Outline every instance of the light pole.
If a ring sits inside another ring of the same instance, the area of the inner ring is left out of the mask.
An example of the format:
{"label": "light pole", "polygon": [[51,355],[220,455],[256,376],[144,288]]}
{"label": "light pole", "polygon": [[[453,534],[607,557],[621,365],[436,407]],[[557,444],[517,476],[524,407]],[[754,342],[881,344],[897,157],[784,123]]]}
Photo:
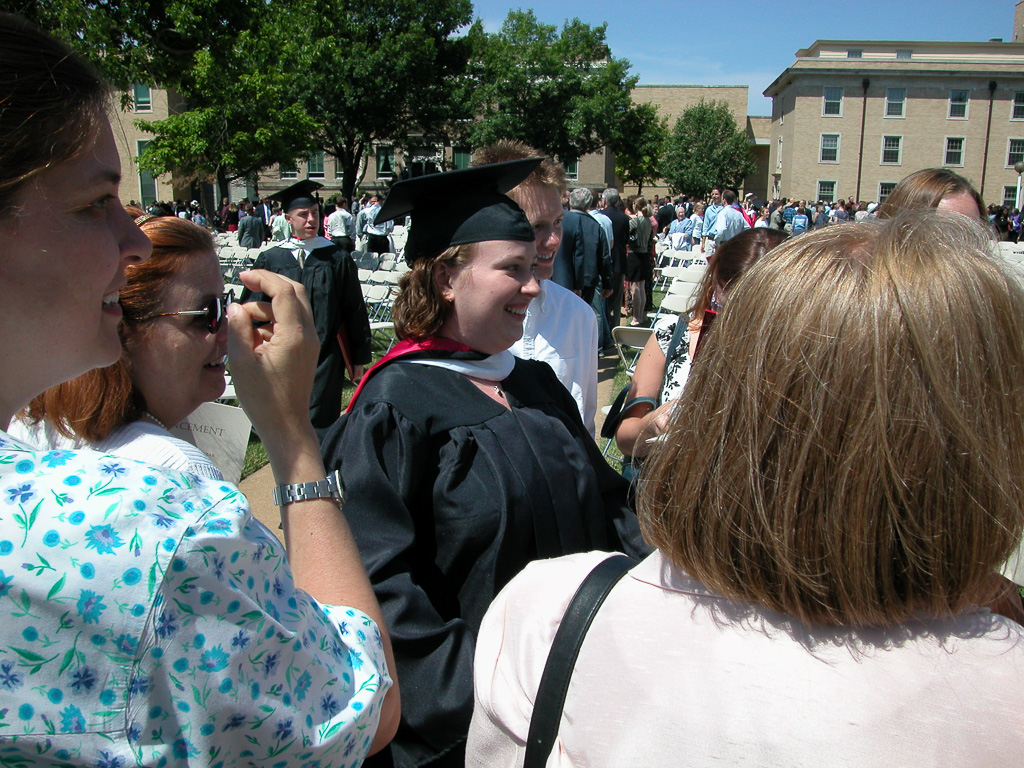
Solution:
{"label": "light pole", "polygon": [[1021,210],[1021,175],[1024,174],[1024,161],[1018,161],[1013,165],[1014,169],[1018,174],[1018,179],[1016,193],[1016,203],[1015,207],[1019,210]]}

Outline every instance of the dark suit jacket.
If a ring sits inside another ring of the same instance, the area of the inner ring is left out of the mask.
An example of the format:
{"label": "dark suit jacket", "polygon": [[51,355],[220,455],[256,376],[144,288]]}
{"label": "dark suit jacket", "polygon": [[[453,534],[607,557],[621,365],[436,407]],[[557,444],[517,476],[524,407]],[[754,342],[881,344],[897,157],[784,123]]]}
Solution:
{"label": "dark suit jacket", "polygon": [[[365,365],[371,361],[371,336],[368,318],[358,278],[358,270],[349,255],[332,245],[311,251],[301,269],[292,252],[283,246],[265,250],[257,259],[253,268],[262,268],[304,284],[310,302],[315,326],[321,346],[311,400],[311,422],[321,435],[340,415],[341,396],[344,383],[344,359],[337,338],[340,329],[344,327],[352,365]],[[266,301],[262,293],[250,293],[247,289],[242,292],[241,301]]]}
{"label": "dark suit jacket", "polygon": [[625,270],[627,246],[629,231],[629,219],[625,213],[612,206],[607,206],[599,211],[611,220],[613,233],[612,256],[612,274],[622,274]]}
{"label": "dark suit jacket", "polygon": [[584,291],[611,284],[604,258],[606,247],[606,239],[602,229],[589,213],[572,210],[567,212],[562,225],[562,239],[559,251],[556,255],[552,279],[557,283],[571,290]]}

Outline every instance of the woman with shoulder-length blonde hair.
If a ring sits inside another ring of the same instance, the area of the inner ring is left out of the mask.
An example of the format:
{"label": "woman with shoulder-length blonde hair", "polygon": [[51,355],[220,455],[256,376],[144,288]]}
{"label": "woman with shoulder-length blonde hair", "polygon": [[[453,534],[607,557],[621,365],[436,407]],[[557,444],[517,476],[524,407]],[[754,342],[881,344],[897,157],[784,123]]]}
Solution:
{"label": "woman with shoulder-length blonde hair", "polygon": [[[992,597],[993,575],[1021,540],[1024,513],[1024,289],[990,254],[987,232],[967,216],[917,210],[883,221],[813,231],[769,251],[738,282],[685,388],[663,443],[651,455],[639,486],[638,515],[655,552],[619,581],[597,613],[575,666],[556,743],[557,764],[672,766],[765,765],[829,765],[1012,764],[1018,760],[1023,733],[1024,627],[981,606]],[[504,766],[521,759],[541,668],[564,610],[578,584],[606,554],[595,553],[532,564],[500,594],[487,614],[478,642],[475,710],[468,765]]]}

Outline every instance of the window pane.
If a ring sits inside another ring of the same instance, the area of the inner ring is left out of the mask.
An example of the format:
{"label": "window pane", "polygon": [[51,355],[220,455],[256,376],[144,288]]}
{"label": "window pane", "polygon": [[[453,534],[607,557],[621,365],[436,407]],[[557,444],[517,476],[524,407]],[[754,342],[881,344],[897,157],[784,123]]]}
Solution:
{"label": "window pane", "polygon": [[388,145],[378,147],[376,155],[377,174],[377,178],[389,178],[394,175],[393,164],[393,147]]}
{"label": "window pane", "polygon": [[912,49],[897,49],[896,54],[896,58],[900,60],[906,60],[912,58]]}
{"label": "window pane", "polygon": [[830,116],[840,116],[842,112],[842,104],[843,88],[824,88],[824,94],[823,115]]}
{"label": "window pane", "polygon": [[968,91],[964,90],[950,91],[949,109],[948,118],[966,118],[969,95]]}
{"label": "window pane", "polygon": [[1013,109],[1012,114],[1012,119],[1024,119],[1024,92],[1016,92],[1014,95]]}
{"label": "window pane", "polygon": [[307,178],[324,178],[324,155],[323,151],[319,151],[312,154],[307,161]]}
{"label": "window pane", "polygon": [[885,115],[888,117],[903,117],[904,113],[904,106],[906,93],[905,89],[887,89],[886,110]]}
{"label": "window pane", "polygon": [[963,154],[964,138],[946,138],[945,165],[963,165]]}
{"label": "window pane", "polygon": [[847,58],[851,58],[858,59],[863,57],[863,51],[859,49],[849,49],[847,52]]}
{"label": "window pane", "polygon": [[879,184],[879,202],[883,201],[890,195],[897,184],[897,182],[883,182]]}
{"label": "window pane", "polygon": [[1008,208],[1013,208],[1017,207],[1016,198],[1016,185],[1008,185],[1003,187],[1003,198],[1002,205]]}
{"label": "window pane", "polygon": [[152,107],[151,92],[151,87],[144,85],[133,85],[133,92],[134,110],[140,112],[151,111]]}
{"label": "window pane", "polygon": [[902,137],[898,136],[883,136],[883,142],[882,163],[891,164],[898,164],[901,160],[901,145]]}
{"label": "window pane", "polygon": [[819,162],[838,162],[839,138],[839,134],[822,134],[820,139],[821,143],[820,148],[820,158]]}
{"label": "window pane", "polygon": [[[140,191],[140,201],[141,207],[145,208],[156,202],[156,179],[147,171],[140,169],[139,173]],[[137,156],[142,154],[145,150],[150,142],[147,140],[137,140]]]}
{"label": "window pane", "polygon": [[566,178],[567,180],[574,181],[578,180],[578,167],[579,163],[578,158],[565,162]]}
{"label": "window pane", "polygon": [[817,198],[825,202],[831,202],[834,201],[836,181],[818,181],[817,188]]}
{"label": "window pane", "polygon": [[467,147],[455,147],[453,150],[453,169],[461,170],[469,167],[471,160],[471,150]]}
{"label": "window pane", "polygon": [[1009,142],[1009,147],[1007,165],[1012,167],[1016,162],[1024,161],[1024,139],[1011,139]]}
{"label": "window pane", "polygon": [[281,164],[279,168],[280,172],[280,179],[297,179],[297,169],[294,163],[290,163],[288,164]]}

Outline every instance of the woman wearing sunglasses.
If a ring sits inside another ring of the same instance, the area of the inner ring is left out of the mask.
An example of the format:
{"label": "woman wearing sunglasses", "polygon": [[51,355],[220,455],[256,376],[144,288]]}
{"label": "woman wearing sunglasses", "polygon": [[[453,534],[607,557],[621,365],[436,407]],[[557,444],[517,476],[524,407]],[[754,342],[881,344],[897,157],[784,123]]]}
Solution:
{"label": "woman wearing sunglasses", "polygon": [[217,399],[224,393],[227,334],[222,280],[211,234],[192,222],[175,217],[151,217],[133,209],[127,209],[153,244],[152,258],[126,268],[127,286],[119,294],[124,319],[120,329],[123,354],[113,366],[93,370],[41,393],[12,425],[10,433],[42,448],[63,449],[84,447],[206,477],[222,479],[220,471],[198,448],[169,434],[168,428],[184,419],[202,403]]}

